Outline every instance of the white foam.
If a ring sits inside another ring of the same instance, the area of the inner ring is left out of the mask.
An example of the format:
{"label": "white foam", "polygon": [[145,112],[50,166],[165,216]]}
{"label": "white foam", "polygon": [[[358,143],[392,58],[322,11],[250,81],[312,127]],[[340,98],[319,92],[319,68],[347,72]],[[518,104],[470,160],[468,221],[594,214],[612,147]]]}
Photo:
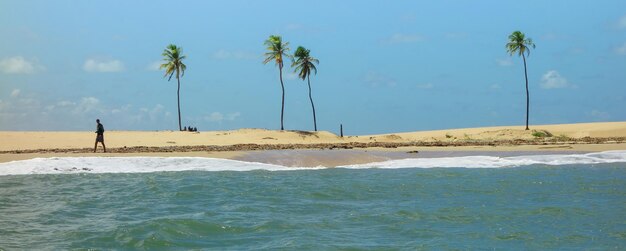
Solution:
{"label": "white foam", "polygon": [[[4,163],[0,163],[0,175],[51,174],[78,173],[142,173],[172,171],[246,171],[259,170],[276,171],[321,169],[326,167],[307,168],[301,167],[289,167],[278,165],[222,159],[194,157],[60,157],[56,158],[40,158]],[[626,163],[626,151],[608,151],[604,152],[581,154],[537,155],[509,157],[475,156],[436,158],[417,158],[394,160],[365,164],[341,166],[341,168],[359,169],[378,168],[394,169],[399,168],[448,168],[452,167],[473,168],[496,168],[525,166],[538,164],[549,165],[588,164],[617,163],[621,162]]]}
{"label": "white foam", "polygon": [[401,168],[452,168],[456,167],[467,168],[491,168],[514,167],[533,165],[539,164],[548,165],[594,164],[626,162],[626,151],[608,151],[602,152],[583,154],[536,155],[508,157],[478,156],[453,157],[435,158],[415,158],[395,160],[364,164],[343,166],[343,168],[359,169],[370,168],[386,168],[390,169]]}
{"label": "white foam", "polygon": [[302,168],[294,168],[277,165],[222,159],[194,157],[56,157],[52,158],[38,158],[27,160],[4,163],[0,163],[0,175],[48,174],[77,173],[141,173],[175,171],[241,171],[264,170],[274,171],[289,170],[297,170]]}

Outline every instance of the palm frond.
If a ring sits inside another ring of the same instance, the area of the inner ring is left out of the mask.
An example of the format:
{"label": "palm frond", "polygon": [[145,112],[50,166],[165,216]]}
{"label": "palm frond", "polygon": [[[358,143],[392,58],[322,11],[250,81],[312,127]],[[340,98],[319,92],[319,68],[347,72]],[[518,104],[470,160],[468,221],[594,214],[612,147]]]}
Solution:
{"label": "palm frond", "polygon": [[317,68],[316,67],[312,62],[309,67],[313,70],[316,75],[317,73]]}
{"label": "palm frond", "polygon": [[186,69],[186,65],[182,63],[182,60],[186,59],[186,55],[182,55],[182,48],[177,46],[173,44],[169,44],[163,52],[162,54],[164,63],[160,65],[160,69],[165,69],[165,73],[164,77],[168,77],[169,82],[176,72],[176,77],[183,76]]}
{"label": "palm frond", "polygon": [[182,74],[181,73],[181,77],[185,75],[184,74],[186,70],[186,65],[184,63],[180,62],[180,67],[179,67]]}
{"label": "palm frond", "polygon": [[317,75],[317,70],[315,64],[319,64],[319,60],[310,56],[310,50],[307,49],[301,46],[299,46],[294,53],[293,57],[296,59],[292,62],[292,67],[295,67],[294,72],[298,73],[299,77],[304,80],[310,75],[313,70]]}
{"label": "palm frond", "polygon": [[265,53],[265,58],[263,62],[265,65],[271,61],[275,61],[276,65],[281,69],[283,65],[283,61],[284,57],[289,58],[288,52],[289,48],[287,47],[289,43],[287,42],[282,43],[282,37],[275,35],[271,35],[264,43],[268,52]]}
{"label": "palm frond", "polygon": [[535,44],[533,42],[531,38],[525,38],[525,34],[519,31],[514,31],[513,33],[509,35],[509,41],[506,45],[507,53],[508,51],[510,55],[517,53],[519,57],[525,54],[528,55],[530,54],[530,47],[535,48]]}

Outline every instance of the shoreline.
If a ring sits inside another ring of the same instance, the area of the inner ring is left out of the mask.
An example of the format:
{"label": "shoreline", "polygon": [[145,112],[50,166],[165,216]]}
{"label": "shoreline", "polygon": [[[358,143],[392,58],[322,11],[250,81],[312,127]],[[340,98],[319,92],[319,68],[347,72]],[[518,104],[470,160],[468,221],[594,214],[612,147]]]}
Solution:
{"label": "shoreline", "polygon": [[[116,157],[139,156],[170,157],[202,157],[236,159],[248,159],[252,156],[269,161],[270,157],[280,160],[288,159],[294,163],[299,161],[308,165],[318,163],[335,166],[338,164],[357,164],[392,158],[409,153],[432,152],[595,152],[614,150],[626,150],[626,122],[601,122],[593,123],[550,125],[535,125],[532,130],[525,130],[520,126],[507,126],[408,132],[372,135],[347,136],[342,137],[326,131],[283,131],[260,129],[242,129],[227,131],[188,132],[170,131],[109,131],[105,133],[105,142],[107,146],[107,153],[102,153],[102,146],[98,146],[98,153],[93,153],[94,133],[85,131],[73,132],[48,132],[0,131],[0,163],[42,157]],[[341,156],[337,151],[350,156]],[[295,152],[299,159],[293,158]]]}
{"label": "shoreline", "polygon": [[577,154],[618,150],[626,150],[626,142],[617,144],[598,144],[552,145],[547,148],[543,145],[493,146],[430,147],[409,147],[387,148],[380,147],[349,149],[318,149],[314,148],[302,149],[291,149],[236,151],[196,151],[142,152],[102,153],[85,152],[81,153],[64,151],[55,152],[13,153],[0,153],[0,163],[40,158],[79,157],[194,157],[226,159],[281,165],[291,167],[316,167],[320,166],[331,167],[377,162],[410,158],[429,158],[475,156],[479,155],[501,157],[547,154]]}

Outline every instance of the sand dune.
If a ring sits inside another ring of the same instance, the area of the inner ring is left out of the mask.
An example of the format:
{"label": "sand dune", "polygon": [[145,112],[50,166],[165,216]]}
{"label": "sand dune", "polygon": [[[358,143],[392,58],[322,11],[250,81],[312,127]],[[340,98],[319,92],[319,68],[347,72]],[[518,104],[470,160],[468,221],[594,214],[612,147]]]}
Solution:
{"label": "sand dune", "polygon": [[[283,131],[259,129],[243,129],[228,131],[189,132],[169,131],[106,131],[105,141],[109,150],[115,153],[106,156],[198,156],[231,158],[238,155],[237,151],[255,149],[347,148],[378,147],[399,147],[398,151],[426,150],[495,151],[527,151],[531,150],[550,151],[572,150],[579,151],[626,150],[626,122],[607,122],[603,123],[590,123],[530,126],[532,130],[526,131],[523,126],[509,126],[410,132],[370,135],[349,136],[341,137],[329,132]],[[37,157],[66,156],[94,156],[90,151],[94,144],[95,132],[29,132],[1,131],[0,136],[0,162]]]}
{"label": "sand dune", "polygon": [[[423,141],[434,140],[467,139],[486,140],[493,140],[534,139],[533,132],[540,131],[546,131],[556,137],[582,138],[587,137],[626,137],[626,122],[605,122],[601,123],[589,123],[567,124],[543,125],[536,125],[530,126],[531,130],[526,131],[524,126],[507,126],[493,127],[471,128],[442,130],[399,133],[392,134],[400,137],[404,140],[419,140]],[[389,140],[389,133],[382,135],[375,135],[375,139],[385,139]]]}
{"label": "sand dune", "polygon": [[[143,146],[152,147],[183,146],[197,146],[208,145],[223,146],[239,144],[329,144],[353,142],[363,143],[374,142],[392,142],[396,143],[417,141],[430,142],[436,141],[449,142],[468,140],[484,141],[493,140],[530,140],[538,138],[532,134],[537,131],[545,131],[556,137],[577,139],[585,137],[626,137],[626,122],[608,122],[604,123],[588,123],[532,126],[530,131],[526,131],[523,126],[509,126],[410,132],[373,135],[347,136],[342,138],[330,132],[282,131],[259,129],[243,129],[228,131],[190,132],[168,131],[107,131],[105,135],[106,145],[111,148]],[[17,132],[1,131],[0,136],[0,151],[43,149],[65,149],[93,147],[95,136],[94,132]]]}

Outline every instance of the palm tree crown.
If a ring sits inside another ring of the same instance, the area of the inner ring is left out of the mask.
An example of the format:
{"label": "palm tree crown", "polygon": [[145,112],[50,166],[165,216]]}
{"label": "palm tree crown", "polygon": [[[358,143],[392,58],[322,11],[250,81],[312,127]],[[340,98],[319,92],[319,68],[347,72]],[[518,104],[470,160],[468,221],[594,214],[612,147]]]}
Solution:
{"label": "palm tree crown", "polygon": [[181,61],[187,57],[182,54],[182,48],[177,46],[173,44],[169,44],[166,48],[162,54],[164,63],[160,65],[160,69],[165,69],[165,73],[164,77],[167,77],[169,75],[168,81],[171,80],[172,76],[176,73],[177,78],[183,76],[186,69],[186,65]]}
{"label": "palm tree crown", "polygon": [[265,53],[266,59],[262,62],[265,64],[272,61],[275,61],[277,66],[282,69],[283,65],[283,57],[289,57],[288,53],[289,49],[289,42],[282,42],[281,36],[275,35],[271,35],[264,43],[268,52]]}
{"label": "palm tree crown", "polygon": [[168,81],[170,81],[175,72],[178,85],[177,86],[177,94],[178,114],[179,130],[183,131],[182,130],[181,116],[180,107],[180,77],[184,76],[184,73],[186,69],[186,65],[181,61],[187,57],[182,54],[182,48],[177,46],[173,44],[169,44],[166,48],[162,54],[165,63],[160,65],[160,69],[165,69],[165,73],[164,77],[167,77],[169,75]]}
{"label": "palm tree crown", "polygon": [[533,42],[531,38],[525,38],[525,34],[519,31],[516,31],[509,35],[509,41],[506,45],[507,51],[512,55],[517,52],[519,56],[523,56],[523,54],[529,55],[530,52],[529,47],[535,48],[535,44]]}
{"label": "palm tree crown", "polygon": [[317,70],[315,64],[319,64],[319,60],[310,56],[310,50],[307,49],[301,46],[299,46],[294,54],[296,60],[292,63],[292,67],[296,67],[295,68],[294,72],[298,73],[299,77],[304,80],[310,75],[312,71],[316,74]]}

